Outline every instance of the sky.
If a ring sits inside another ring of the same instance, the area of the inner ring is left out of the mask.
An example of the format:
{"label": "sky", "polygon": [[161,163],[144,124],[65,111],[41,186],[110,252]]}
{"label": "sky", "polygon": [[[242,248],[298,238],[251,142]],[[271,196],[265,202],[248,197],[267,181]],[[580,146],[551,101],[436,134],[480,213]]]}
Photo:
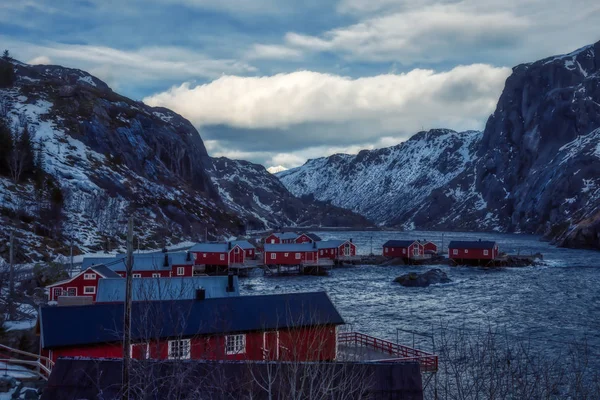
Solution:
{"label": "sky", "polygon": [[13,57],[32,64],[58,64],[87,71],[109,84],[115,91],[153,106],[168,107],[188,118],[198,130],[211,156],[250,160],[267,166],[297,167],[310,158],[395,145],[424,129],[443,128],[458,130],[482,129],[495,106],[513,66],[558,54],[567,53],[600,40],[600,3],[596,0],[301,0],[3,0],[0,4],[0,47],[9,49]]}

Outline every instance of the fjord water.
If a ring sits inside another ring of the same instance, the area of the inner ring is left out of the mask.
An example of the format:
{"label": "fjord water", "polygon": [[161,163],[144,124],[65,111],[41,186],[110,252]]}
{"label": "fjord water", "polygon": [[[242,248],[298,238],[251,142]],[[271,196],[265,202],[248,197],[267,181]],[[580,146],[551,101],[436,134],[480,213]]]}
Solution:
{"label": "fjord water", "polygon": [[[428,332],[439,328],[441,324],[470,331],[492,328],[503,332],[511,339],[527,341],[533,346],[548,352],[565,348],[570,342],[586,340],[592,354],[600,354],[600,252],[557,248],[531,235],[463,233],[443,233],[445,248],[450,240],[496,240],[501,250],[510,254],[529,254],[539,252],[543,254],[545,266],[514,268],[494,268],[431,266],[356,266],[333,269],[328,276],[297,276],[267,277],[258,271],[240,282],[243,295],[323,290],[327,292],[346,321],[353,329],[384,338],[396,340],[397,334],[402,343],[412,344],[413,335],[396,329]],[[323,239],[340,238],[352,238],[357,245],[359,254],[369,254],[372,244],[374,254],[381,254],[383,243],[390,239],[427,239],[442,245],[442,232],[317,232]],[[393,282],[394,277],[412,271],[425,271],[430,268],[442,268],[453,282],[422,288],[407,288]],[[425,349],[432,349],[431,339],[415,336],[415,344]]]}

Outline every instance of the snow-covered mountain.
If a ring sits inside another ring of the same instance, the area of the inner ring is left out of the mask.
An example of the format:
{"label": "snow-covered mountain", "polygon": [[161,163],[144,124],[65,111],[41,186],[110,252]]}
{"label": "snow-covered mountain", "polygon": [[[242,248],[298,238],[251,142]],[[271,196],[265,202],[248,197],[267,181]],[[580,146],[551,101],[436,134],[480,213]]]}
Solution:
{"label": "snow-covered mountain", "polygon": [[367,217],[380,225],[412,227],[414,214],[419,212],[425,199],[437,188],[445,186],[454,178],[464,171],[472,160],[482,132],[470,131],[460,133],[442,129],[418,133],[404,143],[392,147],[374,150],[364,150],[356,155],[338,154],[327,157],[310,160],[303,166],[285,171],[277,174],[285,186],[296,196],[312,195],[318,200],[329,201],[338,206],[347,208]]}
{"label": "snow-covered mountain", "polygon": [[[316,197],[353,210],[370,217],[380,224],[426,229],[489,230],[543,234],[564,246],[600,248],[600,73],[600,42],[571,53],[517,66],[509,77],[494,114],[490,116],[483,134],[473,133],[458,134],[447,131],[433,135],[420,133],[401,145],[387,149],[360,152],[358,156],[336,155],[322,159],[308,161],[304,166],[278,174],[283,183],[296,195],[312,194]],[[450,137],[457,145],[453,149],[449,144]]]}

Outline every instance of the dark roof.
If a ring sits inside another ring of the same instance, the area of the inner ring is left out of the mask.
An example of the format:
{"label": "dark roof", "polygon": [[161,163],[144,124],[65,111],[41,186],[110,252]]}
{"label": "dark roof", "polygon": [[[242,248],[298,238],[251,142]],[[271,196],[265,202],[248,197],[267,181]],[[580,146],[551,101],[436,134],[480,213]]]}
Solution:
{"label": "dark roof", "polygon": [[[317,234],[313,233],[305,233],[307,232],[303,233],[305,235],[312,239],[312,240],[317,242],[323,240]],[[299,236],[301,236],[300,234]]]}
{"label": "dark roof", "polygon": [[274,244],[266,243],[264,246],[264,251],[267,252],[312,252],[317,251],[317,247],[312,243],[290,243]]}
{"label": "dark roof", "polygon": [[90,267],[90,268],[105,278],[121,278],[121,276],[120,275],[104,265],[97,265]]}
{"label": "dark roof", "polygon": [[415,240],[389,240],[383,244],[383,247],[400,247],[402,248],[411,246],[413,243],[418,242]]}
{"label": "dark roof", "polygon": [[[170,252],[166,253],[158,252],[146,253],[134,254],[133,258],[134,262],[133,271],[167,271],[171,270],[173,265],[187,265],[193,263],[192,259],[187,260],[187,252]],[[81,269],[84,270],[92,266],[103,265],[114,271],[122,272],[126,272],[126,255],[120,255],[113,257],[84,257]],[[165,256],[167,257],[168,265],[165,266]]]}
{"label": "dark roof", "polygon": [[280,232],[275,232],[271,234],[283,240],[290,239],[295,239],[299,236],[297,233],[293,232],[284,232],[278,233]]}
{"label": "dark roof", "polygon": [[[332,398],[343,397],[350,400],[368,399],[379,400],[401,399],[406,400],[423,400],[423,394],[421,373],[417,362],[394,363],[390,362],[304,363],[249,361],[217,361],[197,360],[175,361],[160,360],[141,363],[134,361],[130,379],[134,391],[132,398],[173,400],[205,398],[210,399],[254,398],[258,400],[290,398],[290,382],[302,381],[307,384],[296,386],[296,398]],[[122,359],[112,359],[60,358],[57,362],[42,393],[41,400],[63,400],[86,399],[120,400],[122,396]],[[320,388],[330,389],[332,387],[344,387],[340,396],[319,392]],[[319,384],[322,378],[328,379],[327,385]],[[270,380],[268,386],[264,381],[268,376]],[[267,386],[272,393],[267,392]]]}
{"label": "dark roof", "polygon": [[[132,340],[142,340],[183,336],[204,335],[232,332],[244,332],[317,325],[336,325],[345,323],[325,292],[313,292],[252,296],[243,296],[197,300],[134,302],[132,310]],[[40,311],[41,341],[44,348],[84,345],[120,341],[122,336],[124,308],[122,303],[105,303],[85,306],[61,307],[43,306]]]}
{"label": "dark roof", "polygon": [[484,241],[478,240],[480,241],[450,241],[448,248],[455,249],[453,248],[462,249],[491,249],[496,245],[496,241]]}
{"label": "dark roof", "polygon": [[255,246],[250,243],[249,241],[245,240],[236,240],[231,242],[232,244],[232,246],[237,245],[241,247],[242,249],[247,250],[255,249]]}
{"label": "dark roof", "polygon": [[329,240],[325,241],[320,241],[316,242],[317,245],[317,249],[334,249],[339,247],[345,243],[349,241],[346,240]]}

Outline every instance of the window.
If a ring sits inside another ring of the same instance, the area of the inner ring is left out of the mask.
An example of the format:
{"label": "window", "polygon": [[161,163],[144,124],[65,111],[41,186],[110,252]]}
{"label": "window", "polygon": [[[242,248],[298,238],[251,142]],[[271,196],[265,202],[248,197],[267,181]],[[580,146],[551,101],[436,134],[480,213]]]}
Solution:
{"label": "window", "polygon": [[220,260],[225,260],[225,255],[224,254],[220,254]]}
{"label": "window", "polygon": [[466,254],[468,254],[468,249],[465,249],[464,252]]}
{"label": "window", "polygon": [[271,259],[274,260],[276,259],[276,253],[271,253]]}
{"label": "window", "polygon": [[150,359],[150,352],[149,343],[135,343],[130,345],[130,357],[134,359],[141,360],[145,360]]}
{"label": "window", "polygon": [[58,297],[62,295],[62,289],[60,288],[54,288],[53,291],[54,295],[54,299],[56,299]]}
{"label": "window", "polygon": [[386,254],[387,252],[388,254],[388,249],[386,246],[384,249]]}
{"label": "window", "polygon": [[230,335],[226,336],[226,354],[230,355],[235,354],[241,354],[245,353],[246,347],[246,337],[245,333],[240,335]]}
{"label": "window", "polygon": [[160,278],[161,276],[161,274],[159,273],[152,273],[152,277],[155,278]]}
{"label": "window", "polygon": [[404,247],[402,250],[403,255],[404,254],[406,254],[406,250]]}
{"label": "window", "polygon": [[141,274],[139,273],[135,273],[131,276],[133,276],[133,278],[141,278]]}
{"label": "window", "polygon": [[484,256],[488,256],[489,255],[489,251],[488,250],[484,250],[483,253]]}
{"label": "window", "polygon": [[185,268],[183,267],[178,267],[177,270],[177,275],[179,275],[180,276],[185,274]]}
{"label": "window", "polygon": [[174,340],[168,341],[168,359],[190,359],[191,354],[191,350],[190,339],[183,339],[181,340]]}
{"label": "window", "polygon": [[274,244],[275,244],[275,239],[271,239],[271,243]]}
{"label": "window", "polygon": [[289,253],[284,253],[284,256],[287,257],[288,257]]}
{"label": "window", "polygon": [[458,255],[458,249],[453,249],[453,255]]}
{"label": "window", "polygon": [[84,289],[84,294],[95,294],[96,290],[97,289],[93,286],[85,286]]}
{"label": "window", "polygon": [[240,248],[236,247],[234,249],[234,254],[238,254],[239,253],[239,249]]}
{"label": "window", "polygon": [[295,257],[297,260],[301,259],[301,254],[299,253],[295,253]]}
{"label": "window", "polygon": [[320,255],[323,255],[324,253],[324,251],[322,250],[320,250]]}
{"label": "window", "polygon": [[70,296],[76,296],[77,294],[77,288],[67,288],[67,294],[65,295]]}
{"label": "window", "polygon": [[92,273],[87,273],[85,274],[84,275],[84,280],[95,280],[96,278],[96,274]]}
{"label": "window", "polygon": [[205,253],[203,253],[203,258],[206,258],[207,256],[207,254]]}

